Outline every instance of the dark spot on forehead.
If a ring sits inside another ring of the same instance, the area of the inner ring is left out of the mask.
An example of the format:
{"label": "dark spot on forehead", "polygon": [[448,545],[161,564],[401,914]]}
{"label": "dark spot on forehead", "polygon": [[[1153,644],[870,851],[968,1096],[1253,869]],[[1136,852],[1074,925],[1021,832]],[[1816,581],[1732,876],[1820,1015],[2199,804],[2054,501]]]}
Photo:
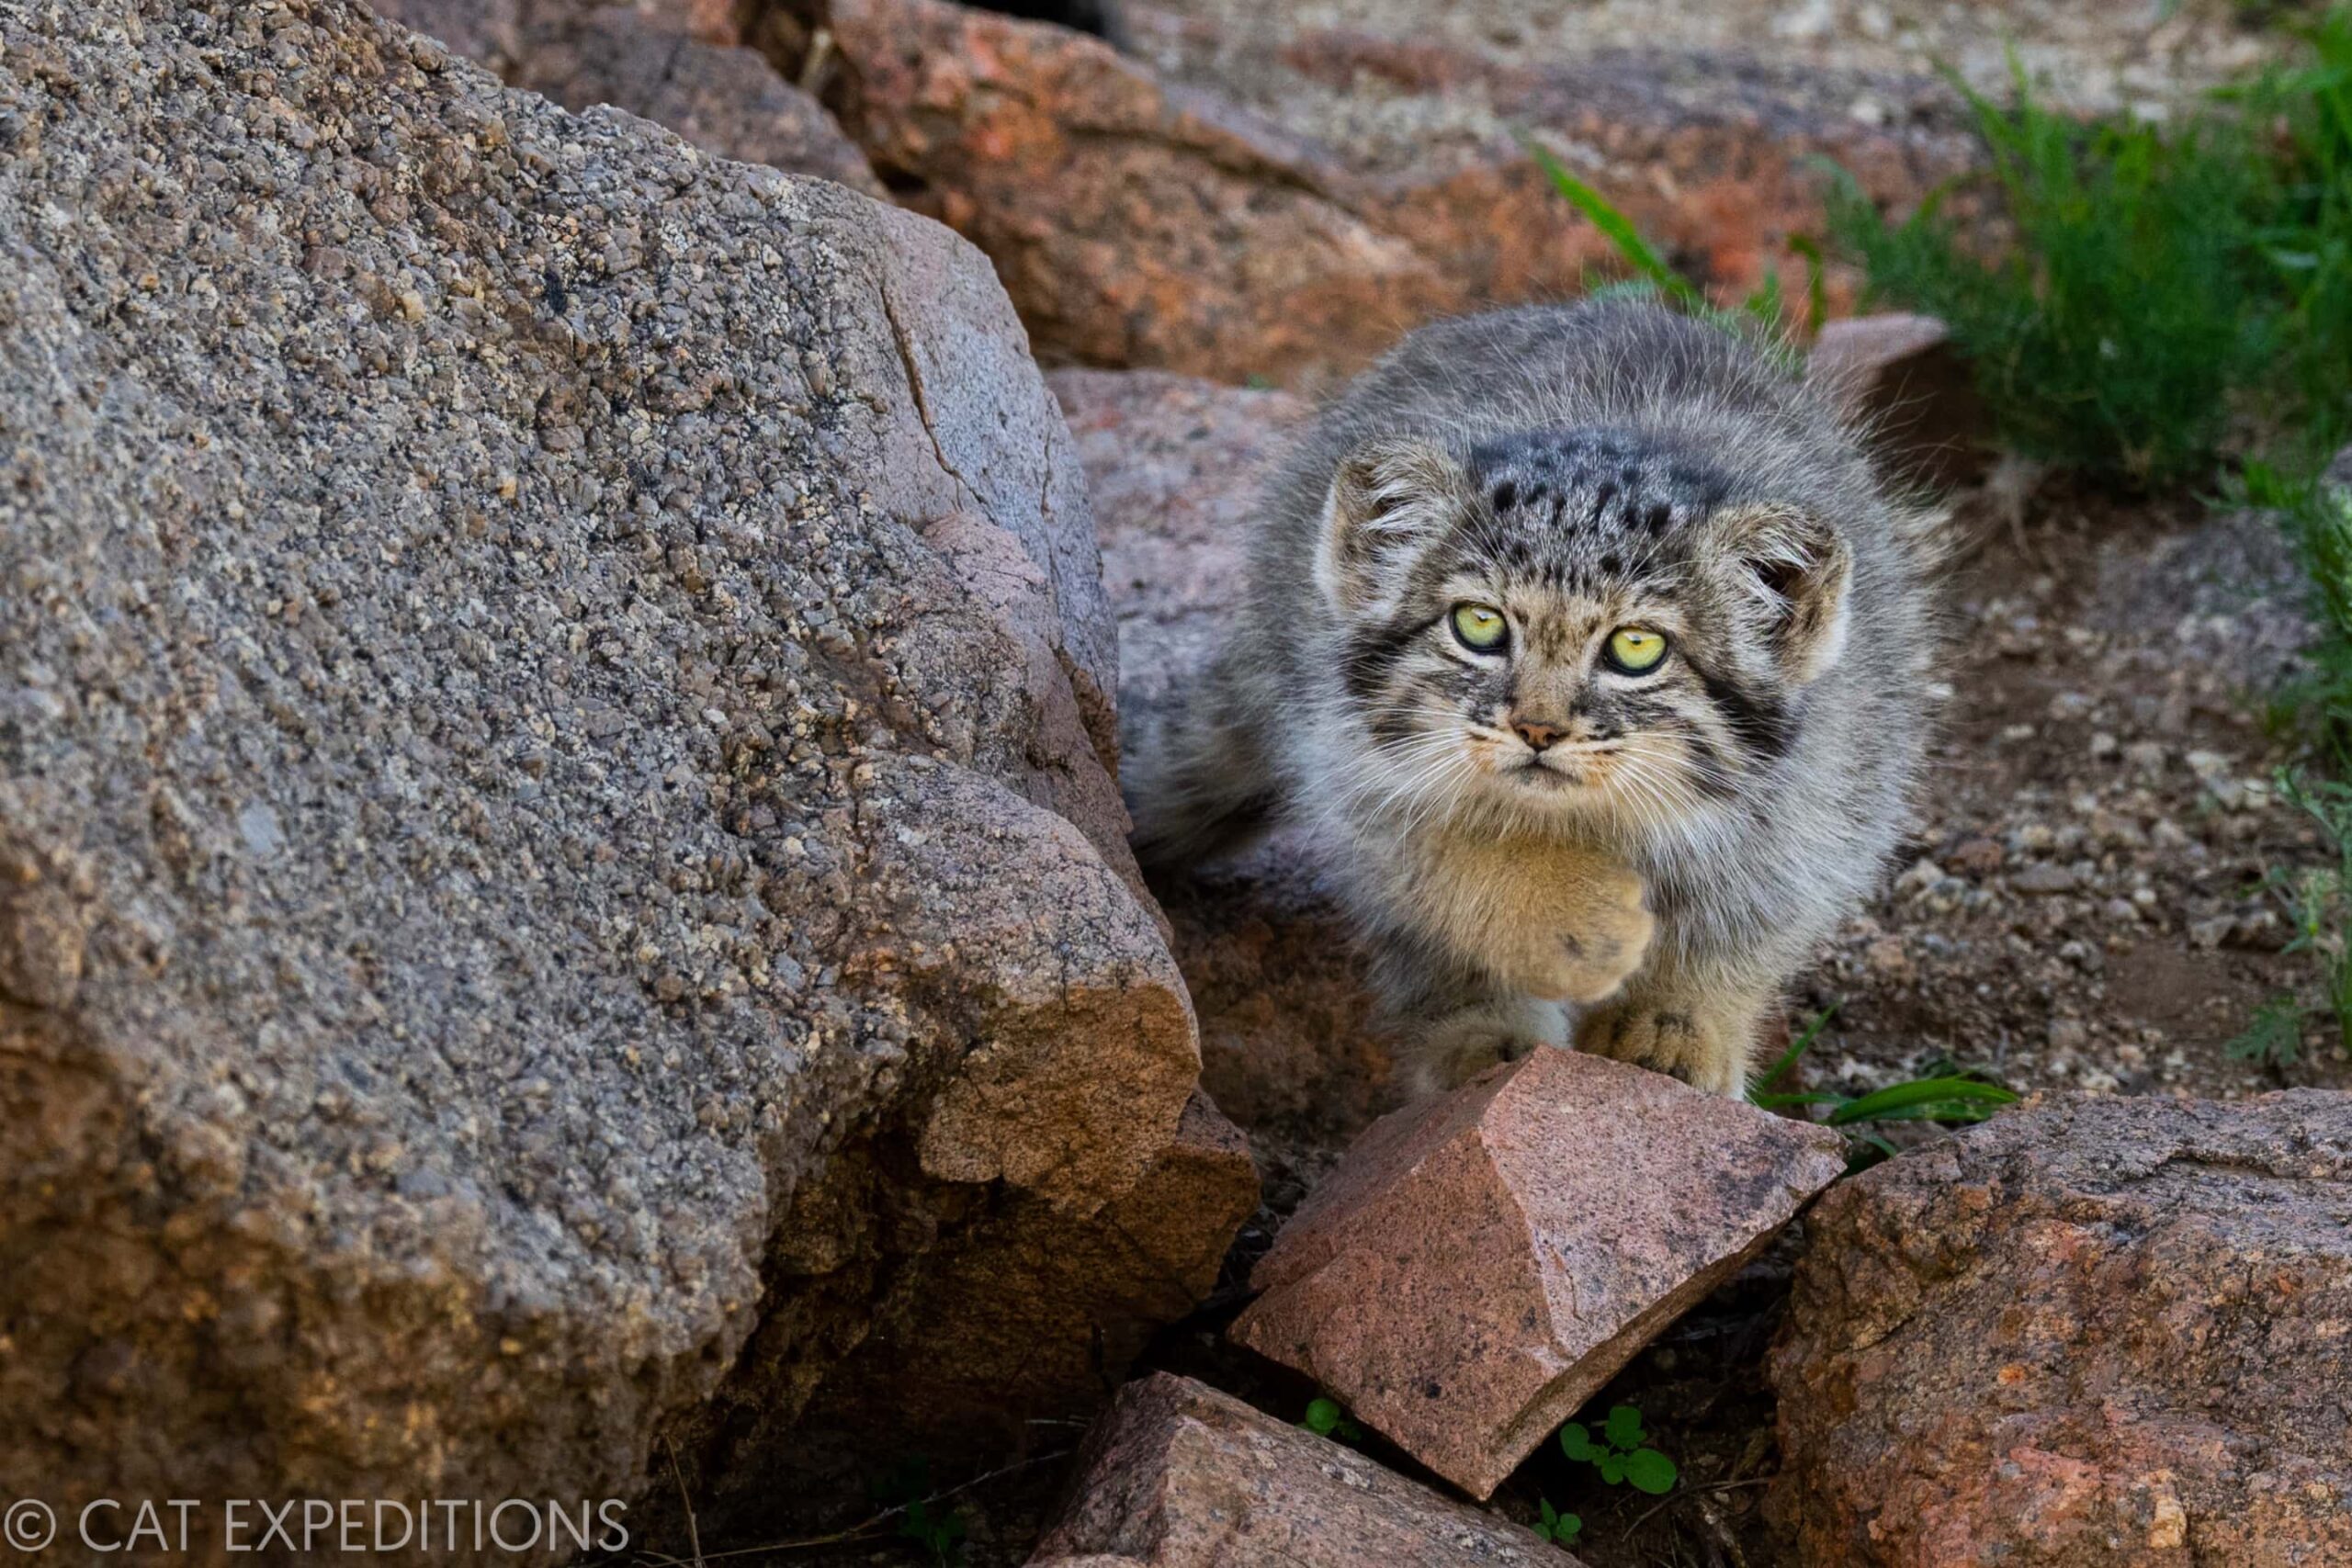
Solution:
{"label": "dark spot on forehead", "polygon": [[1501,535],[1532,534],[1551,550],[1565,547],[1589,565],[1582,550],[1616,536],[1657,541],[1717,508],[1733,490],[1733,479],[1713,465],[1709,454],[1683,447],[1671,436],[1608,427],[1527,430],[1481,442],[1469,454],[1470,467],[1487,494]]}

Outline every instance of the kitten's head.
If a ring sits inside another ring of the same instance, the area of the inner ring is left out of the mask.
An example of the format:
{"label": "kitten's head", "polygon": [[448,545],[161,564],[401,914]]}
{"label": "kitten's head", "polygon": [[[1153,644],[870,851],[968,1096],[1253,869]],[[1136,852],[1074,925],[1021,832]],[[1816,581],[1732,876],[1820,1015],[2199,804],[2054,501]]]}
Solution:
{"label": "kitten's head", "polygon": [[1386,436],[1358,445],[1339,465],[1329,492],[1316,568],[1317,585],[1346,627],[1341,679],[1371,752],[1357,789],[1425,814],[1476,808],[1538,820],[1568,818],[1630,835],[1663,829],[1737,794],[1792,745],[1804,689],[1835,665],[1844,649],[1852,556],[1834,525],[1798,507],[1758,496],[1698,454],[1663,438],[1604,430],[1534,432],[1485,443],[1459,459],[1423,439]]}

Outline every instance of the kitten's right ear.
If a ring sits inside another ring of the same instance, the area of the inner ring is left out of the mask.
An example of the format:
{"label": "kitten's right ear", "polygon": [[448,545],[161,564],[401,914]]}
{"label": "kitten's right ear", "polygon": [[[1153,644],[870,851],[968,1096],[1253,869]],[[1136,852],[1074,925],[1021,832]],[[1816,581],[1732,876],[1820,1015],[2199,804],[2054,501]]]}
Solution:
{"label": "kitten's right ear", "polygon": [[1317,584],[1330,602],[1348,610],[1363,610],[1393,595],[1416,557],[1443,534],[1472,494],[1468,475],[1453,458],[1433,445],[1413,437],[1383,436],[1360,443],[1339,462],[1327,497],[1316,567]]}

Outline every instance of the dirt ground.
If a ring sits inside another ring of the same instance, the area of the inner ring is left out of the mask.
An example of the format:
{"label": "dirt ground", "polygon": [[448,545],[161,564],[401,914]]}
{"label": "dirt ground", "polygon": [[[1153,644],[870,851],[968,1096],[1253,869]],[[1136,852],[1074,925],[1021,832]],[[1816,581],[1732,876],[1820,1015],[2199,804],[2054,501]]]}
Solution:
{"label": "dirt ground", "polygon": [[1984,1068],[2013,1087],[2230,1096],[2292,1084],[2352,1085],[2352,1066],[2329,1031],[2309,1033],[2297,1066],[2279,1071],[2233,1059],[2225,1052],[2264,1002],[2309,985],[2309,958],[2279,953],[2290,934],[2281,902],[2259,885],[2271,869],[2308,863],[2320,852],[2316,829],[2274,793],[2273,773],[2290,756],[2265,727],[2266,694],[2290,674],[2310,630],[2300,611],[2298,567],[2273,526],[2255,515],[2211,519],[2195,501],[2137,506],[2058,485],[2034,499],[2012,527],[1982,495],[1964,502],[1954,522],[1973,553],[1955,572],[1945,682],[1951,687],[1907,866],[1792,998],[1799,1020],[1838,1008],[1812,1053],[1812,1077],[1863,1088],[1920,1072],[1941,1058]]}

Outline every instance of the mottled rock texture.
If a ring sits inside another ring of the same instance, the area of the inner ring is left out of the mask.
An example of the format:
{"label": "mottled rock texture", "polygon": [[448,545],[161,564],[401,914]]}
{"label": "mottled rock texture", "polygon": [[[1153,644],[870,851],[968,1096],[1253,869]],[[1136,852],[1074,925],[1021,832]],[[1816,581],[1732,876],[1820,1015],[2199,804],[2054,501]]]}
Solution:
{"label": "mottled rock texture", "polygon": [[369,9],[428,36],[503,75],[526,64],[534,39],[624,17],[708,44],[733,44],[738,30],[736,0],[368,0]]}
{"label": "mottled rock texture", "polygon": [[1031,1568],[1577,1568],[1577,1559],[1521,1529],[1390,1472],[1363,1456],[1190,1380],[1161,1373],[1125,1387],[1087,1442],[1069,1501],[1031,1560]]}
{"label": "mottled rock texture", "polygon": [[1238,380],[1254,370],[1286,375],[1306,365],[1366,359],[1442,302],[1439,271],[1407,243],[1378,231],[1327,188],[1312,152],[1209,94],[1168,85],[1097,38],[933,0],[795,0],[757,37],[790,67],[799,40],[824,34],[833,51],[822,95],[902,200],[956,227],[990,254],[1043,356],[1107,366],[1152,366]]}
{"label": "mottled rock texture", "polygon": [[1844,1171],[1840,1134],[1690,1089],[1661,1073],[1544,1046],[1445,1096],[1403,1109],[1378,1122],[1292,1218],[1251,1276],[1261,1295],[1232,1327],[1236,1340],[1317,1380],[1355,1414],[1439,1473],[1482,1499],[1649,1340],[1762,1248],[1807,1200]]}
{"label": "mottled rock texture", "polygon": [[2223,1568],[2309,1568],[2352,1562],[2352,1095],[2304,1089],[2233,1102],[2072,1098],[2041,1100],[1842,1184],[1812,1211],[1788,1327],[1772,1358],[1784,1467],[1770,1505],[1799,1561],[1826,1567],[1996,1562],[2029,1568],[2189,1564]]}
{"label": "mottled rock texture", "polygon": [[[1215,1190],[1144,1248],[1193,1279],[1242,1183],[1206,1122],[1178,1131],[1199,1067],[1189,1002],[1128,857],[1112,779],[1114,643],[1079,467],[987,261],[942,228],[826,183],[715,160],[636,119],[564,113],[341,1],[74,2],[0,8],[0,1477],[42,1476],[61,1507],[80,1496],[631,1495],[666,1429],[695,1469],[796,1457],[718,1439],[698,1410],[755,1406],[776,1423],[873,1398],[854,1353],[868,1339],[948,1329],[926,1290],[987,1227],[1169,1213],[1155,1190]],[[1082,1304],[1032,1317],[1042,1339],[1094,1340]]]}
{"label": "mottled rock texture", "polygon": [[[1241,585],[1261,477],[1308,405],[1286,392],[1239,389],[1167,372],[1071,369],[1048,374],[1087,477],[1121,649],[1120,722],[1131,738],[1160,721],[1212,656]],[[1345,1143],[1384,1107],[1390,1062],[1368,1018],[1370,996],[1352,941],[1305,843],[1287,833],[1229,864],[1208,867],[1157,889],[1175,932],[1174,948],[1199,1014],[1205,1086],[1276,1165]]]}
{"label": "mottled rock texture", "polygon": [[[1972,154],[1950,100],[1930,84],[1819,78],[1734,58],[1628,55],[1533,71],[1436,45],[1314,28],[1315,7],[1269,7],[1260,27],[1225,31],[1137,12],[1137,51],[1122,54],[1090,38],[931,0],[775,0],[754,9],[750,36],[791,74],[808,76],[901,199],[956,226],[989,253],[1046,358],[1290,383],[1352,371],[1431,316],[1581,291],[1592,271],[1620,266],[1611,244],[1555,195],[1519,137],[1532,134],[1619,205],[1687,272],[1734,302],[1778,268],[1793,286],[1805,273],[1792,243],[1822,228],[1815,156],[1845,164],[1876,200],[1905,204],[1967,167]],[[1856,280],[1840,269],[1829,279],[1832,299],[1845,303]]]}
{"label": "mottled rock texture", "polygon": [[570,108],[582,111],[609,103],[670,129],[713,154],[831,179],[879,197],[885,194],[864,156],[817,100],[784,81],[757,51],[705,41],[686,30],[680,17],[650,17],[626,6],[609,6],[526,28],[509,84],[544,94]]}

